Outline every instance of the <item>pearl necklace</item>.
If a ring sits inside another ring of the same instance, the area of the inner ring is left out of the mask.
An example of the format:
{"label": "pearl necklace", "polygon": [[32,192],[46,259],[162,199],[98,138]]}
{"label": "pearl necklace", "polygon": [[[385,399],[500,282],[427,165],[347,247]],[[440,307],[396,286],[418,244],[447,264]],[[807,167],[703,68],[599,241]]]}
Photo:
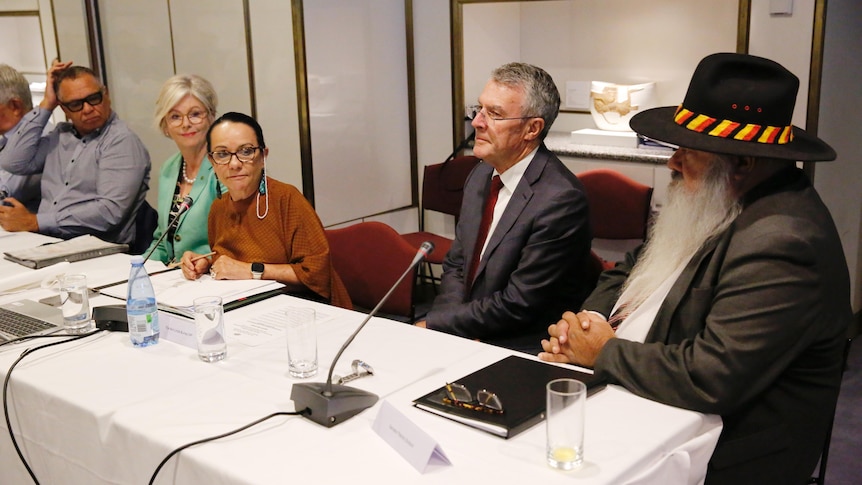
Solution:
{"label": "pearl necklace", "polygon": [[187,176],[186,163],[186,162],[183,158],[182,167],[182,176],[184,181],[189,184],[193,184],[195,180],[194,178],[190,178]]}

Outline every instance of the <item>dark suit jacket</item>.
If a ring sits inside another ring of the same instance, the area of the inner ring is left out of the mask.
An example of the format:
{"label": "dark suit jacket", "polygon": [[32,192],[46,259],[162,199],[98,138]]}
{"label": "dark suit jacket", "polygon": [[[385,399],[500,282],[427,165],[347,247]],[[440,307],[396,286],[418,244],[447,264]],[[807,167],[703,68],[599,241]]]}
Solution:
{"label": "dark suit jacket", "polygon": [[[762,183],[746,196],[742,213],[726,231],[704,246],[689,262],[661,306],[644,344],[618,339],[610,340],[598,357],[595,372],[641,396],[675,406],[723,416],[724,428],[708,468],[706,483],[805,484],[817,462],[834,409],[839,389],[845,332],[852,319],[848,271],[839,237],[829,212],[801,170],[791,168]],[[584,304],[584,308],[608,314],[617,297],[618,288],[633,265],[635,254],[602,276],[597,287]]]}
{"label": "dark suit jacket", "polygon": [[467,179],[455,240],[445,259],[440,292],[426,318],[427,327],[520,350],[539,351],[541,337],[547,334],[547,326],[557,321],[565,309],[578,308],[590,289],[584,282],[583,269],[589,254],[591,239],[588,221],[588,208],[584,189],[579,180],[542,144],[527,168],[490,239],[477,271],[472,288],[465,288],[464,280],[473,251],[493,168],[480,162]]}

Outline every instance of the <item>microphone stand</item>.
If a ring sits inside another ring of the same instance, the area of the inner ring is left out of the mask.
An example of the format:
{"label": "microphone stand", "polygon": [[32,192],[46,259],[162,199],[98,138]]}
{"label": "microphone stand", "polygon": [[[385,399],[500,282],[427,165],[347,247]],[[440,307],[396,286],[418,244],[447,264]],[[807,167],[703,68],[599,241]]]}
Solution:
{"label": "microphone stand", "polygon": [[184,197],[184,199],[176,215],[150,250],[143,259],[144,264],[148,261],[154,251],[162,242],[173,226],[177,225],[181,215],[185,213],[193,204],[193,200],[190,196]]}
{"label": "microphone stand", "polygon": [[474,139],[476,134],[474,130],[465,138],[445,160],[444,163],[456,157],[459,152],[467,148]]}
{"label": "microphone stand", "polygon": [[[105,305],[94,307],[92,311],[92,318],[97,329],[113,331],[128,331],[128,324],[126,310],[126,303],[122,304]],[[183,201],[178,212],[149,252],[144,257],[143,262],[146,263],[154,251],[164,239],[171,227],[177,224],[181,215],[191,207],[193,200],[189,195],[183,199]]]}
{"label": "microphone stand", "polygon": [[332,383],[333,372],[337,362],[347,347],[387,300],[410,271],[434,249],[433,243],[426,241],[422,245],[416,256],[408,267],[342,346],[333,360],[325,383],[301,383],[292,385],[291,398],[294,402],[295,410],[300,411],[304,410],[303,416],[317,423],[330,428],[343,421],[374,405],[378,399],[378,395],[348,386]]}

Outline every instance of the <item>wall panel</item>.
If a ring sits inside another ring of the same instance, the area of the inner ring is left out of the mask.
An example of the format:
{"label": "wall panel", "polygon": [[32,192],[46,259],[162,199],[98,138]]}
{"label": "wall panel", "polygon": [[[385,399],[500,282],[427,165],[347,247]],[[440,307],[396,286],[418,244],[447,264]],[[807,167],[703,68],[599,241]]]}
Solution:
{"label": "wall panel", "polygon": [[[63,60],[71,60],[76,63],[89,64],[89,56],[87,30],[83,2],[79,0],[42,0],[42,15],[44,16],[50,2],[52,8],[56,32],[57,55]],[[50,55],[48,61],[51,62]]]}
{"label": "wall panel", "polygon": [[257,120],[262,125],[270,152],[267,162],[267,169],[273,177],[302,189],[302,178],[299,135],[299,123],[297,101],[296,71],[294,58],[291,2],[284,0],[256,0],[250,3],[250,11],[256,100],[257,104]]}
{"label": "wall panel", "polygon": [[316,0],[303,2],[314,185],[315,208],[326,226],[408,206],[412,203],[410,137],[408,109],[405,14],[404,0],[361,0],[348,2],[333,0]]}
{"label": "wall panel", "polygon": [[158,173],[163,161],[176,151],[176,146],[153,125],[153,116],[156,98],[163,81],[173,74],[173,58],[171,49],[167,2],[143,2],[136,0],[112,0],[99,2],[104,50],[106,59],[106,74],[113,108],[141,139],[149,151],[153,166],[150,179],[149,203],[156,205]]}
{"label": "wall panel", "polygon": [[249,62],[246,41],[242,0],[170,0],[170,6],[172,42],[177,74],[198,74],[210,81],[216,90],[219,100],[218,113],[236,111],[252,115],[249,79]]}

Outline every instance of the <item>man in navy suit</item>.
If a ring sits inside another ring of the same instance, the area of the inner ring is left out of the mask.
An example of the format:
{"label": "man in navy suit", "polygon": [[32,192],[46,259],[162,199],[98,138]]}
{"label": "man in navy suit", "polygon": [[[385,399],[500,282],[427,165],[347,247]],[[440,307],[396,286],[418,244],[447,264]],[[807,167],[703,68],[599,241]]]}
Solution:
{"label": "man in navy suit", "polygon": [[850,302],[850,280],[840,238],[828,210],[796,161],[828,161],[837,158],[832,147],[791,123],[799,82],[795,75],[769,59],[726,52],[705,57],[695,71],[682,105],[650,109],[635,116],[629,124],[637,133],[679,146],[667,164],[674,174],[667,201],[652,228],[645,246],[605,273],[579,313],[567,312],[549,331],[541,359],[592,366],[596,375],[646,398],[687,409],[721,415],[724,428],[706,471],[705,484],[805,484],[821,454],[838,396],[847,328],[853,320]]}
{"label": "man in navy suit", "polygon": [[445,259],[440,292],[426,318],[416,325],[519,350],[538,350],[537,335],[542,335],[549,324],[558,319],[561,310],[580,305],[590,289],[583,276],[591,242],[585,191],[579,180],[544,146],[543,141],[559,111],[559,93],[551,76],[541,68],[521,63],[512,63],[496,68],[473,109],[472,125],[476,131],[474,154],[482,159],[465,182],[463,201],[454,241]]}

